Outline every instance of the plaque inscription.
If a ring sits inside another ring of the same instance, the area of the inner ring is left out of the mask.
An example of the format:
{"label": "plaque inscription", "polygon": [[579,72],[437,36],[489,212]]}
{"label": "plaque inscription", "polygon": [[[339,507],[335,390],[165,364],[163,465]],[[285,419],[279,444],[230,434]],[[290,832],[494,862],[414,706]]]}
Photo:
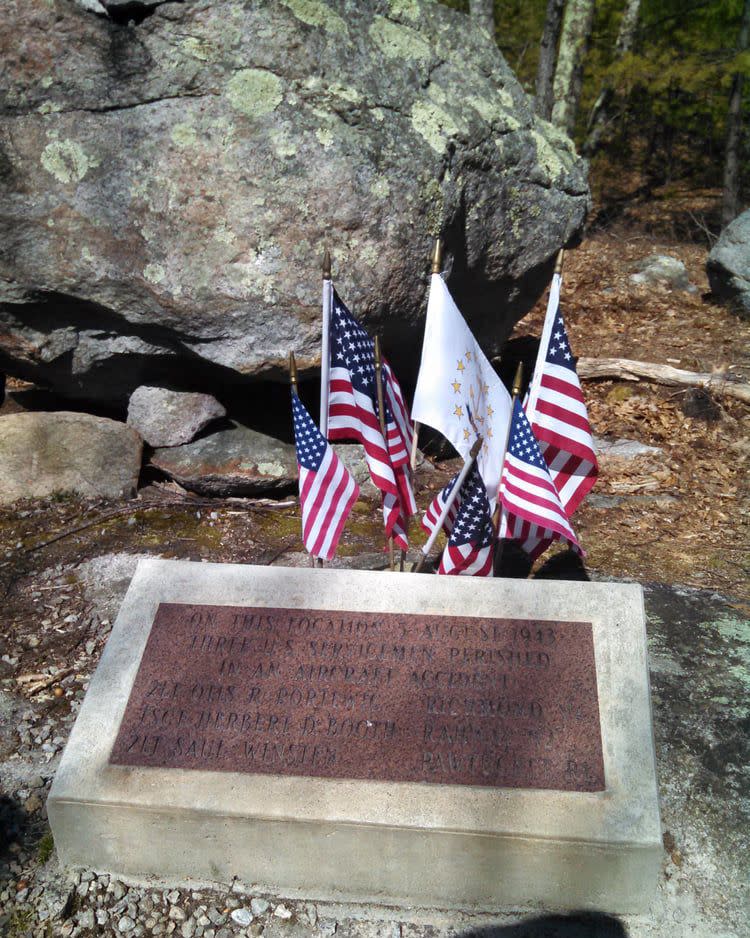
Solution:
{"label": "plaque inscription", "polygon": [[321,777],[587,791],[605,789],[592,628],[591,623],[351,612],[307,609],[160,604],[110,758],[111,764]]}

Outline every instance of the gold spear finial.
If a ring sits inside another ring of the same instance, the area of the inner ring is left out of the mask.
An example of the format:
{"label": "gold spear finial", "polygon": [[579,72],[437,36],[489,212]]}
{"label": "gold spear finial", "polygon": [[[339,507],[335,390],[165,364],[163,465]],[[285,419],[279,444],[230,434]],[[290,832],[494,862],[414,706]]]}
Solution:
{"label": "gold spear finial", "polygon": [[295,392],[297,391],[298,382],[296,362],[294,352],[289,352],[289,362],[290,382],[292,387]]}
{"label": "gold spear finial", "polygon": [[322,276],[324,280],[331,280],[331,257],[328,249],[326,247],[324,254],[322,270]]}
{"label": "gold spear finial", "polygon": [[554,273],[558,274],[562,274],[565,250],[561,248],[557,256],[554,271]]}
{"label": "gold spear finial", "polygon": [[432,257],[432,274],[440,274],[442,270],[442,251],[443,247],[441,237],[436,238],[436,239]]}
{"label": "gold spear finial", "polygon": [[512,392],[513,397],[518,397],[521,391],[523,380],[523,363],[519,361],[517,367],[513,381]]}

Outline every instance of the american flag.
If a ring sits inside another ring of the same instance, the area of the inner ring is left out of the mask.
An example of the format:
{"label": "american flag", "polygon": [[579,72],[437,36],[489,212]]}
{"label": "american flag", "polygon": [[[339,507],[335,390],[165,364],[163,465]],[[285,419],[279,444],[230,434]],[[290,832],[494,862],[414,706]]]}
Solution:
{"label": "american flag", "polygon": [[579,554],[583,553],[564,510],[559,494],[531,426],[519,402],[515,400],[514,409],[499,496],[503,509],[508,531],[515,533],[518,539],[524,541],[523,547],[534,557],[542,553],[553,539],[567,540]]}
{"label": "american flag", "polygon": [[352,506],[359,496],[359,487],[323,436],[293,390],[292,395],[292,407],[297,458],[299,470],[299,485],[303,540],[305,547],[312,556],[330,560],[334,555],[344,524]]}
{"label": "american flag", "polygon": [[399,385],[386,362],[383,368],[384,402],[386,431],[385,440],[379,422],[374,356],[374,342],[356,321],[334,290],[332,302],[330,343],[331,355],[329,398],[328,436],[330,440],[355,439],[362,443],[373,482],[382,493],[386,535],[393,538],[401,549],[408,550],[407,519],[417,511],[408,472],[412,427]]}
{"label": "american flag", "polygon": [[554,316],[540,369],[541,350],[537,365],[538,374],[533,378],[527,410],[527,415],[539,443],[566,514],[570,517],[597,480],[598,469],[587,411],[576,370],[574,359],[558,303],[554,308]]}
{"label": "american flag", "polygon": [[462,486],[460,495],[461,501],[448,542],[441,559],[438,574],[488,576],[492,576],[495,538],[495,532],[485,485],[475,462]]}
{"label": "american flag", "polygon": [[[421,525],[426,532],[432,534],[438,522],[444,507],[459,477],[459,471],[435,497],[428,507],[421,521]],[[450,535],[460,504],[460,495],[456,495],[443,524],[443,529]]]}

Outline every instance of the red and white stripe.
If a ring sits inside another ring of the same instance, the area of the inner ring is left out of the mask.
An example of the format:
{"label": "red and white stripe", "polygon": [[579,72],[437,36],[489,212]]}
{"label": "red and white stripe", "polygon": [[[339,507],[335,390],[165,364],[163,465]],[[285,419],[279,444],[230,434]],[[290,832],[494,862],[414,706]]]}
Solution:
{"label": "red and white stripe", "polygon": [[[408,550],[408,518],[418,511],[410,482],[407,464],[409,454],[394,467],[391,462],[390,446],[386,446],[372,400],[369,396],[357,391],[350,382],[348,369],[332,368],[330,374],[330,397],[328,423],[328,435],[330,440],[345,439],[355,439],[362,443],[372,480],[383,496],[383,512],[386,537],[393,537],[397,547]],[[387,428],[387,437],[396,441],[401,441],[400,430]]]}
{"label": "red and white stripe", "polygon": [[352,506],[359,496],[359,487],[332,448],[328,445],[318,471],[309,470],[299,464],[299,483],[303,541],[308,552],[313,556],[328,560],[333,557],[347,517]]}
{"label": "red and white stripe", "polygon": [[471,543],[456,546],[449,543],[443,552],[438,572],[442,575],[461,575],[488,576],[492,574],[494,550],[494,544],[486,547],[478,548]]}
{"label": "red and white stripe", "polygon": [[569,518],[595,483],[597,476],[597,464],[586,407],[577,374],[574,370],[545,362],[534,412],[528,416],[566,513]]}
{"label": "red and white stripe", "polygon": [[387,361],[383,359],[382,372],[385,396],[392,419],[388,421],[386,432],[389,454],[394,469],[408,462],[410,458],[414,428],[400,386],[396,377]]}
{"label": "red and white stripe", "polygon": [[390,493],[397,497],[398,490],[389,454],[371,398],[366,394],[357,391],[350,382],[348,369],[331,367],[328,426],[328,439],[333,440],[355,439],[363,445],[373,483],[384,493]]}
{"label": "red and white stripe", "polygon": [[[557,489],[546,470],[520,460],[509,451],[506,456],[500,490],[500,501],[508,515],[507,530],[511,531],[518,530],[518,534],[526,541],[535,534],[532,525],[538,529],[537,539],[566,539],[578,553],[583,553],[561,503]],[[528,528],[524,529],[523,522],[528,523]],[[539,550],[534,556],[543,551]]]}
{"label": "red and white stripe", "polygon": [[[428,507],[423,516],[421,522],[422,528],[429,533],[432,534],[440,518],[445,504],[444,489],[437,494]],[[460,506],[460,495],[458,495],[451,505],[443,524],[443,530],[449,535],[451,531]]]}

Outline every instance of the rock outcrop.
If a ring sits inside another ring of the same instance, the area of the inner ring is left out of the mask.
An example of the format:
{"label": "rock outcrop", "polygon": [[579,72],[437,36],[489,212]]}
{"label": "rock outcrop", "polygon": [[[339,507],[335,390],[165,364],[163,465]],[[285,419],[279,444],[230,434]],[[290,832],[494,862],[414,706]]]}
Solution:
{"label": "rock outcrop", "polygon": [[750,319],[750,209],[741,214],[725,228],[709,255],[707,263],[707,273],[712,293],[721,300],[726,301],[744,318]]}
{"label": "rock outcrop", "polygon": [[64,412],[21,412],[0,417],[0,504],[11,503],[21,498],[47,497],[56,493],[74,493],[87,497],[118,498],[135,494],[141,466],[142,442],[136,431],[120,422],[87,414]]}
{"label": "rock outcrop", "polygon": [[127,423],[137,431],[146,443],[153,447],[176,446],[191,442],[198,433],[215,420],[226,415],[226,409],[212,396],[207,394],[175,391],[157,387],[140,386],[133,392],[128,403]]}
{"label": "rock outcrop", "polygon": [[296,492],[298,472],[294,446],[280,441],[232,421],[228,426],[182,446],[157,448],[151,458],[151,464],[187,489],[206,496],[227,496],[280,495]]}
{"label": "rock outcrop", "polygon": [[568,138],[535,117],[526,95],[489,37],[464,15],[429,0],[220,0],[179,3],[108,3],[97,0],[10,0],[0,23],[4,112],[0,136],[0,368],[75,396],[123,405],[134,388],[146,383],[200,391],[281,377],[289,350],[295,350],[303,373],[319,365],[320,260],[325,244],[331,249],[339,291],[371,330],[379,332],[394,366],[403,358],[415,370],[424,312],[432,238],[443,232],[450,286],[487,351],[493,354],[548,283],[557,249],[579,233],[589,202],[585,168]]}

